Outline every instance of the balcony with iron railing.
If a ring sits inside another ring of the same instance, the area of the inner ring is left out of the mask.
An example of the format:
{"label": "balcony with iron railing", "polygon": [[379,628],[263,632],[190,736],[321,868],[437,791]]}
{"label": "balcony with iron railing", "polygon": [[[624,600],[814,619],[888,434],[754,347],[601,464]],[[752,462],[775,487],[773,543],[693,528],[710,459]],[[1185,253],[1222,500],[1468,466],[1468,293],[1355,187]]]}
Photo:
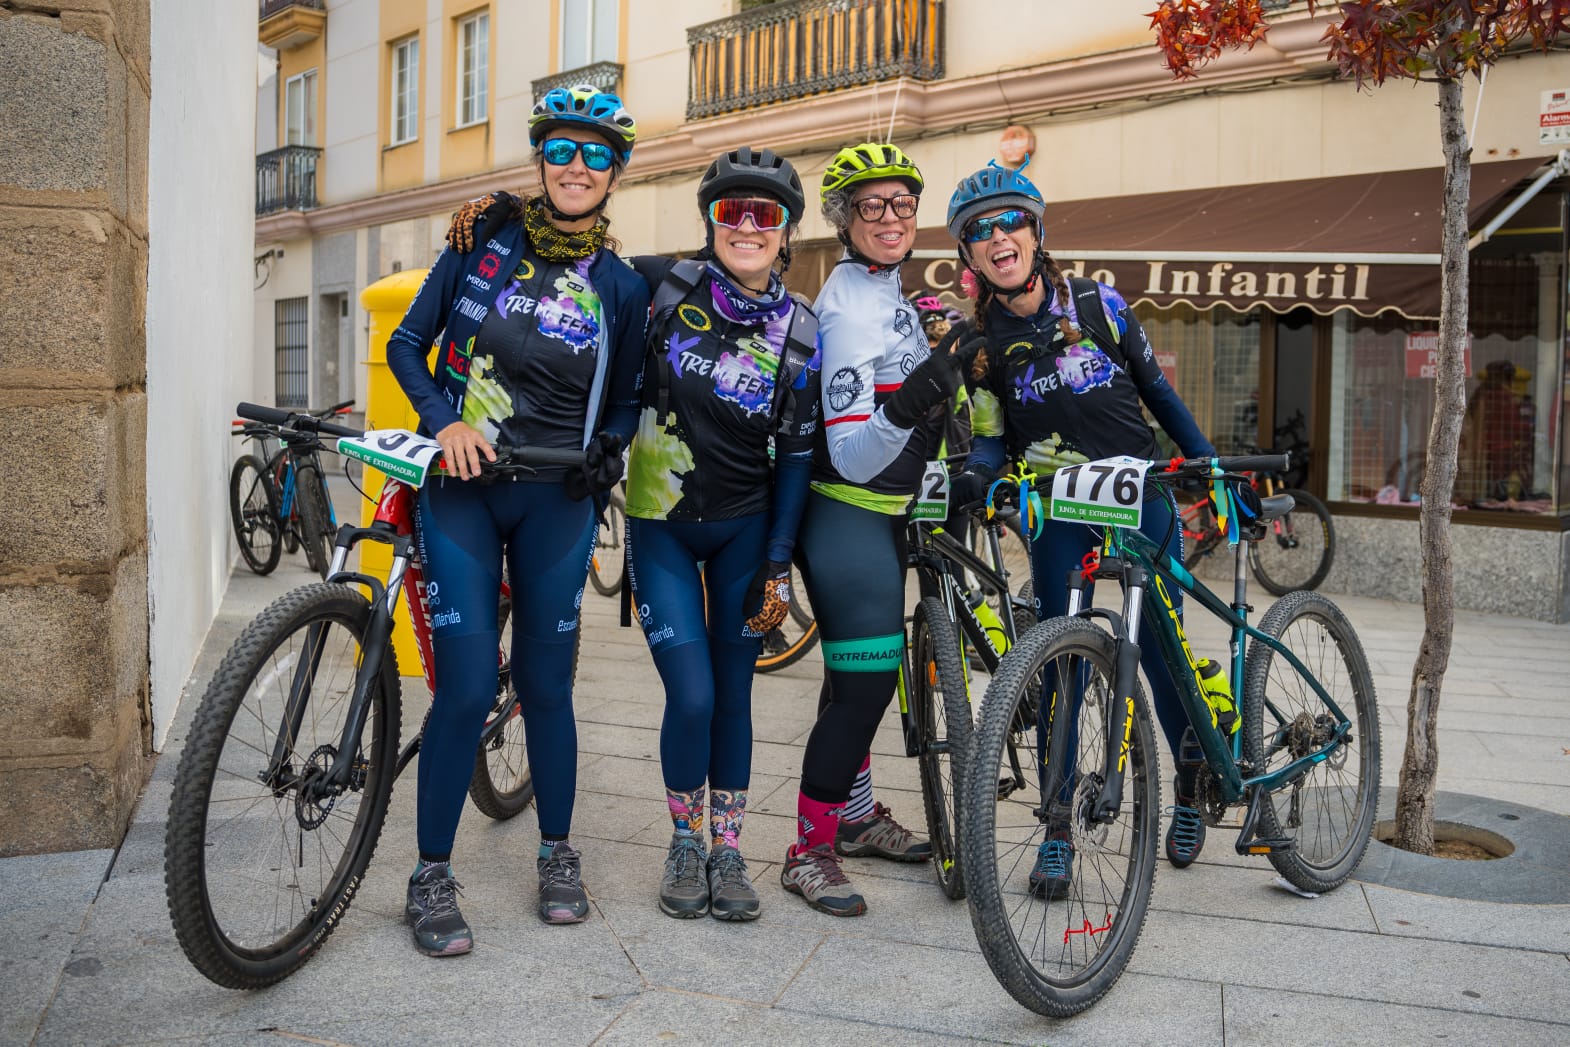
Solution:
{"label": "balcony with iron railing", "polygon": [[308,210],[317,207],[316,180],[320,148],[294,145],[284,147],[256,156],[256,213],[258,217],[291,210]]}
{"label": "balcony with iron railing", "polygon": [[531,81],[532,97],[537,101],[549,90],[559,87],[570,87],[586,83],[601,90],[619,94],[623,68],[621,64],[602,60],[590,65],[567,70]]}
{"label": "balcony with iron railing", "polygon": [[262,44],[280,50],[286,50],[303,45],[321,36],[326,22],[325,0],[259,0],[259,39]]}
{"label": "balcony with iron railing", "polygon": [[906,76],[925,82],[943,77],[943,34],[944,0],[784,0],[689,29],[689,98],[686,117],[690,120]]}

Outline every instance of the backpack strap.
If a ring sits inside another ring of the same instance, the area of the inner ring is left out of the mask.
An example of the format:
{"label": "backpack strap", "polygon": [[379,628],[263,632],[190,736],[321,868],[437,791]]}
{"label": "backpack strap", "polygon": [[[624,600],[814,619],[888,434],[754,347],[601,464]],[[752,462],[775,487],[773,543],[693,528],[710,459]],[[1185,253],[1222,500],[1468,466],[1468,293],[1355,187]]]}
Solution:
{"label": "backpack strap", "polygon": [[792,293],[794,304],[786,334],[771,409],[771,428],[777,430],[786,397],[785,390],[793,386],[817,351],[818,319],[803,296]]}
{"label": "backpack strap", "polygon": [[1107,321],[1097,283],[1089,279],[1072,277],[1067,280],[1080,328],[1122,370],[1127,371],[1127,358],[1116,336]]}
{"label": "backpack strap", "polygon": [[682,300],[697,286],[706,266],[705,262],[696,258],[678,260],[671,266],[655,291],[651,301],[649,330],[650,350],[655,362],[656,378],[656,418],[660,425],[666,424],[669,416],[669,393],[671,378],[671,367],[665,356],[653,342],[664,320],[673,313]]}

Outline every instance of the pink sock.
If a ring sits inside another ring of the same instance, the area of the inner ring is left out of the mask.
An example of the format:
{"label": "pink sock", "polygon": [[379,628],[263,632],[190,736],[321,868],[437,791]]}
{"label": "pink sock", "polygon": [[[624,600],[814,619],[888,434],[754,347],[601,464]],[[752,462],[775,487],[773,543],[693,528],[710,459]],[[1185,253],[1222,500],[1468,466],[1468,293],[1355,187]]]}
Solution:
{"label": "pink sock", "polygon": [[814,800],[799,792],[798,797],[798,827],[799,837],[792,854],[820,845],[832,846],[843,804],[829,804]]}

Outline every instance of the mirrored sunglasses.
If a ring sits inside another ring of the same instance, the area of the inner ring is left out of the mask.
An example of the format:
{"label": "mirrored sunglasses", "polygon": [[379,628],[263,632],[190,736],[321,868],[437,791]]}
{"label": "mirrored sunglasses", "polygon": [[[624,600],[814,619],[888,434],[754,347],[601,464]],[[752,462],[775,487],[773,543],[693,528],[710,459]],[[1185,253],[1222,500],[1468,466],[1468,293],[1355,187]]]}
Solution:
{"label": "mirrored sunglasses", "polygon": [[909,219],[916,215],[919,203],[919,197],[913,194],[901,194],[889,197],[867,196],[853,200],[852,205],[863,220],[869,222],[879,221],[887,208],[892,207],[895,216],[901,219]]}
{"label": "mirrored sunglasses", "polygon": [[709,217],[715,224],[734,229],[740,228],[743,220],[750,217],[755,228],[760,231],[770,231],[782,228],[788,223],[790,217],[788,208],[774,200],[746,198],[723,198],[711,201],[708,211]]}
{"label": "mirrored sunglasses", "polygon": [[1006,233],[1013,233],[1035,222],[1031,213],[1021,209],[1011,209],[990,217],[977,219],[968,224],[963,231],[963,237],[966,242],[973,243],[983,242],[992,239],[995,229],[1000,229]]}
{"label": "mirrored sunglasses", "polygon": [[565,166],[571,163],[575,154],[581,152],[585,166],[592,171],[605,171],[612,167],[615,154],[609,145],[599,142],[580,142],[565,138],[552,138],[545,141],[542,146],[542,153],[546,162],[554,166]]}

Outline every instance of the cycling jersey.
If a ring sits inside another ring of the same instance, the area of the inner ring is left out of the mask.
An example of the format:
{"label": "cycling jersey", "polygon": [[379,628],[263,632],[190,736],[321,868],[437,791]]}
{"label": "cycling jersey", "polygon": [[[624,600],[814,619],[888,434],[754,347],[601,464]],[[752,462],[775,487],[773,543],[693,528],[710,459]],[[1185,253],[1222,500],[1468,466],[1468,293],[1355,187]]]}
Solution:
{"label": "cycling jersey", "polygon": [[[794,302],[781,294],[780,306],[754,318],[740,315],[711,274],[706,273],[653,333],[643,376],[644,405],[628,463],[627,513],[630,517],[655,520],[726,520],[768,510],[777,487],[775,463],[809,455],[818,424],[819,360],[816,355],[779,387],[779,373]],[[668,389],[666,417],[662,419],[653,394],[663,379]]]}
{"label": "cycling jersey", "polygon": [[[898,268],[873,270],[852,260],[835,266],[815,303],[823,349],[822,376],[824,420],[813,461],[813,488],[832,497],[857,499],[850,486],[876,494],[909,497],[919,485],[926,460],[934,456],[941,441],[942,411],[937,409],[916,429],[897,428],[883,414],[882,406],[912,370],[931,354],[914,309],[901,293]],[[882,506],[879,511],[903,512],[903,502]]]}
{"label": "cycling jersey", "polygon": [[[1062,466],[1123,454],[1151,459],[1157,451],[1154,435],[1139,408],[1143,400],[1171,438],[1190,456],[1214,455],[1214,449],[1162,373],[1143,329],[1117,290],[1096,282],[1088,301],[1071,299],[1066,314],[1052,292],[1034,317],[1017,317],[995,301],[988,311],[986,323],[988,371],[983,385],[972,392],[974,436],[1002,438],[1009,456],[1023,456],[1028,466],[1044,477]],[[1079,317],[1083,308],[1100,308],[1117,346],[1099,346]],[[1003,459],[986,440],[977,439],[976,453],[996,469]],[[1059,322],[1067,314],[1083,336],[1071,345]]]}

